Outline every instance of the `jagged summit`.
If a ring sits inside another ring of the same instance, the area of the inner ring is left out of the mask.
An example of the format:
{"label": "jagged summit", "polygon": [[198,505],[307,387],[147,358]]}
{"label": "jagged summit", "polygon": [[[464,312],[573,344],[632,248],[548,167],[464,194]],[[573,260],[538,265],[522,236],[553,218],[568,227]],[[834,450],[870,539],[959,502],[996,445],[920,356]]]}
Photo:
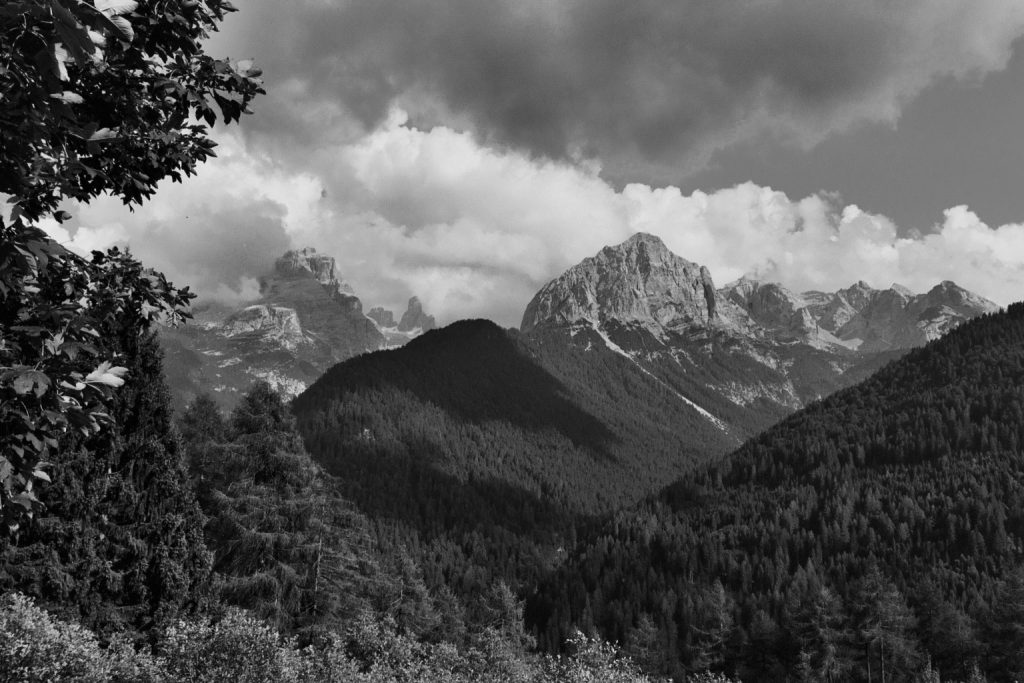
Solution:
{"label": "jagged summit", "polygon": [[275,261],[275,274],[286,277],[304,276],[308,273],[313,275],[318,282],[340,293],[348,295],[354,295],[354,291],[350,285],[338,277],[336,270],[336,262],[333,256],[317,253],[313,247],[306,247],[298,250],[290,250]]}
{"label": "jagged summit", "polygon": [[424,312],[422,304],[416,295],[409,299],[406,312],[402,316],[398,324],[398,330],[404,332],[409,332],[418,329],[424,332],[431,330],[435,327],[435,319]]}
{"label": "jagged summit", "polygon": [[362,301],[342,278],[334,258],[308,247],[288,251],[274,261],[274,268],[260,279],[260,298],[234,311],[228,308],[204,316],[201,322],[181,330],[164,330],[161,335],[167,354],[167,372],[179,407],[202,390],[212,391],[222,406],[230,409],[255,379],[264,379],[289,396],[296,395],[334,364],[363,353],[400,346],[435,325],[432,317],[425,314],[415,296],[402,320],[408,329],[399,329],[391,312],[378,307],[364,314]]}
{"label": "jagged summit", "polygon": [[741,423],[754,430],[811,401],[856,381],[900,353],[933,340],[967,319],[998,309],[995,305],[947,281],[922,295],[898,285],[879,290],[862,280],[835,292],[794,292],[783,286],[747,276],[717,290],[710,270],[671,252],[659,237],[639,232],[618,245],[605,247],[545,285],[526,307],[520,330],[529,335],[557,334],[587,349],[600,345],[628,358],[697,408],[711,423],[730,429]]}
{"label": "jagged summit", "polygon": [[677,329],[694,325],[707,325],[724,319],[720,315],[723,302],[718,301],[710,270],[672,253],[660,238],[646,233],[637,233],[618,245],[605,247],[596,255],[573,267],[541,289],[527,307],[521,327],[524,332],[546,324],[563,324],[587,321],[596,326],[611,320],[626,323],[638,323],[656,328]]}

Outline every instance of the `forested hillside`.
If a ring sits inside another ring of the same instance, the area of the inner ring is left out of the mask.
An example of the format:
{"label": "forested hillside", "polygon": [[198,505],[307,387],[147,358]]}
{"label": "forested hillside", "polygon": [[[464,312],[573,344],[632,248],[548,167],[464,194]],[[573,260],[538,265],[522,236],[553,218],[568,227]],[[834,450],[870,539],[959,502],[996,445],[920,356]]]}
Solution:
{"label": "forested hillside", "polygon": [[416,339],[401,349],[364,355],[337,365],[293,402],[300,428],[312,453],[333,471],[344,471],[350,480],[379,475],[391,484],[383,501],[374,488],[375,505],[406,504],[407,497],[396,491],[396,476],[409,467],[427,469],[463,485],[470,480],[512,489],[508,494],[538,498],[582,512],[600,512],[637,499],[676,477],[689,466],[736,446],[735,440],[624,359],[600,347],[580,352],[553,338],[527,338],[483,320],[459,322]]}
{"label": "forested hillside", "polygon": [[299,428],[312,455],[341,482],[343,492],[377,523],[380,536],[406,545],[422,562],[429,586],[444,586],[463,596],[481,595],[499,579],[524,592],[560,560],[581,518],[600,515],[636,501],[735,443],[731,437],[623,358],[601,347],[582,352],[554,338],[527,338],[486,321],[464,321],[424,335],[401,349],[365,355],[338,365],[294,401]]}
{"label": "forested hillside", "polygon": [[622,642],[653,672],[676,674],[709,666],[754,680],[783,679],[799,670],[807,680],[864,680],[881,675],[903,681],[930,662],[944,676],[966,678],[975,664],[997,681],[1024,676],[1024,480],[1024,304],[1015,304],[1003,313],[984,316],[889,365],[863,383],[810,406],[746,444],[721,463],[682,479],[651,500],[621,513],[573,549],[570,558],[530,604],[529,617],[545,647],[556,647],[573,624]]}

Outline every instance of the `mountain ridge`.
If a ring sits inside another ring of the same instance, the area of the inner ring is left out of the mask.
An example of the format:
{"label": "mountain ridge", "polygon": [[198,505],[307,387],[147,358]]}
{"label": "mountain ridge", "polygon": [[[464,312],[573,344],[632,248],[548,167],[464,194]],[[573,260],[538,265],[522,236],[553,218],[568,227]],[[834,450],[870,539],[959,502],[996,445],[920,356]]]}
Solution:
{"label": "mountain ridge", "polygon": [[621,244],[603,248],[543,286],[526,307],[520,328],[527,336],[541,329],[562,334],[568,343],[585,346],[599,343],[624,356],[741,438],[752,435],[797,408],[854,382],[896,356],[937,337],[971,317],[998,309],[994,304],[947,281],[918,296],[897,285],[887,290],[875,290],[862,281],[834,293],[817,292],[795,293],[778,284],[760,282],[748,277],[716,289],[711,271],[670,251],[658,236],[638,232]]}
{"label": "mountain ridge", "polygon": [[362,301],[341,275],[334,258],[309,247],[288,251],[274,261],[273,270],[260,279],[260,297],[234,309],[219,304],[197,308],[194,323],[177,328],[161,328],[160,335],[166,358],[166,370],[176,407],[180,409],[200,393],[209,391],[223,409],[231,409],[256,380],[267,381],[288,398],[299,394],[332,365],[354,356],[384,348],[401,346],[435,325],[433,317],[426,314],[417,297],[412,297],[400,323],[393,324],[395,314],[380,307],[364,314]]}

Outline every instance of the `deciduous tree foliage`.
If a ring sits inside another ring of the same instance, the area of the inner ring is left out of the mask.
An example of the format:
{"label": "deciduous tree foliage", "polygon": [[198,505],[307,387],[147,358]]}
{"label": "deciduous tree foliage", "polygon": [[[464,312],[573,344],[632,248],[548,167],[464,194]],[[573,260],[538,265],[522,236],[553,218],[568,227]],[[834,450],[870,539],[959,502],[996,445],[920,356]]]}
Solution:
{"label": "deciduous tree foliage", "polygon": [[259,71],[249,62],[232,62],[207,55],[201,43],[235,7],[225,0],[12,0],[0,7],[0,186],[0,192],[13,197],[19,214],[32,221],[55,211],[65,198],[87,201],[105,192],[133,205],[152,195],[159,180],[195,173],[196,165],[211,156],[214,144],[207,136],[207,125],[213,125],[217,108],[227,124],[237,120],[260,90]]}
{"label": "deciduous tree foliage", "polygon": [[14,529],[39,506],[32,487],[47,479],[45,464],[52,457],[59,438],[70,429],[92,434],[109,422],[107,406],[112,390],[123,381],[121,366],[97,343],[110,332],[109,324],[126,310],[141,308],[143,315],[134,319],[142,331],[160,315],[180,320],[190,297],[187,289],[175,290],[161,275],[145,272],[135,260],[117,251],[82,259],[57,245],[33,224],[47,215],[62,221],[69,216],[58,208],[63,200],[87,201],[108,192],[131,206],[150,196],[163,178],[180,179],[213,154],[214,143],[206,136],[218,110],[226,123],[236,121],[261,90],[258,70],[249,63],[215,59],[204,52],[202,41],[234,7],[222,0],[11,0],[0,5],[0,191],[11,207],[0,216],[0,511],[2,529]]}

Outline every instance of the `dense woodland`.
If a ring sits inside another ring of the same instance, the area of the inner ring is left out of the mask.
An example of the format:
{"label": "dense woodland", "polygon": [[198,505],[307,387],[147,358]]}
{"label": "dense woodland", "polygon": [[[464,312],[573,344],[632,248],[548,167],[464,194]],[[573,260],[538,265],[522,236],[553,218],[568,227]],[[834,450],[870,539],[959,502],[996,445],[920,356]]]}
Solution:
{"label": "dense woodland", "polygon": [[[1011,680],[1024,674],[1024,460],[1024,304],[966,324],[946,337],[889,365],[870,379],[787,418],[723,459],[696,452],[679,454],[677,482],[640,502],[602,497],[614,488],[614,465],[672,454],[671,419],[693,419],[664,401],[649,401],[650,383],[619,355],[580,350],[552,339],[527,339],[474,320],[426,335],[403,350],[373,354],[342,364],[289,407],[267,384],[256,385],[230,415],[222,415],[208,396],[197,399],[174,421],[161,373],[161,352],[152,333],[128,326],[107,341],[136,378],[115,395],[116,432],[68,437],[50,478],[37,492],[47,512],[0,547],[0,625],[24,666],[43,667],[42,644],[79,653],[55,677],[189,681],[203,668],[227,677],[358,680],[641,680],[645,674],[682,680],[709,671],[739,680],[980,680]],[[257,645],[266,664],[247,671],[246,652]],[[644,454],[636,447],[649,432],[665,438]],[[228,653],[214,664],[211,642]]]}
{"label": "dense woodland", "polygon": [[415,552],[404,547],[399,534],[374,533],[374,524],[340,495],[338,482],[315,464],[305,450],[288,407],[267,384],[257,384],[229,417],[221,416],[211,398],[201,396],[182,414],[178,428],[171,424],[154,336],[141,338],[136,389],[121,393],[116,416],[124,430],[111,443],[68,442],[69,461],[55,465],[52,484],[38,493],[49,514],[0,544],[0,680],[147,681],[475,681],[647,680],[617,648],[574,633],[570,657],[537,656],[523,621],[523,602],[500,580],[471,596],[458,596],[446,588],[428,589]]}
{"label": "dense woodland", "polygon": [[524,336],[481,320],[463,321],[425,335],[396,350],[365,355],[337,365],[293,402],[299,426],[312,455],[338,479],[345,495],[373,520],[377,535],[384,543],[401,543],[419,558],[429,587],[477,597],[499,580],[524,593],[559,563],[575,542],[577,527],[654,492],[700,462],[729,449],[735,442],[625,359],[601,346],[585,351],[556,335]]}
{"label": "dense woodland", "polygon": [[1024,304],[1015,304],[1006,313],[984,316],[890,365],[861,384],[810,406],[749,442],[722,463],[686,477],[642,505],[618,513],[585,540],[531,601],[528,615],[544,647],[557,647],[563,635],[578,626],[621,642],[654,673],[673,674],[709,667],[753,680],[793,678],[795,671],[808,680],[867,680],[881,675],[903,681],[929,664],[944,677],[966,678],[976,666],[996,681],[1024,677],[1024,458]]}
{"label": "dense woodland", "polygon": [[[202,396],[176,417],[170,407],[155,326],[188,318],[191,295],[116,248],[82,257],[57,244],[38,225],[70,219],[63,207],[108,195],[138,206],[165,180],[180,181],[214,153],[209,127],[237,122],[263,90],[259,67],[206,54],[207,40],[234,7],[225,0],[86,2],[7,0],[0,8],[0,273],[0,681],[565,681],[726,680],[1020,680],[1024,674],[1024,303],[977,320],[739,445],[786,412],[770,402],[741,407],[701,388],[744,372],[771,381],[771,370],[732,354],[727,339],[696,330],[705,361],[684,366],[663,355],[638,360],[657,364],[670,389],[593,338],[542,330],[525,337],[477,320],[427,334],[400,350],[362,356],[335,367],[289,406],[266,384],[256,384],[229,416]],[[814,379],[826,358],[809,352],[794,360],[800,400],[835,389]],[[676,391],[726,417],[733,430],[721,431],[677,399]],[[845,376],[867,376],[885,357],[875,356]]]}

